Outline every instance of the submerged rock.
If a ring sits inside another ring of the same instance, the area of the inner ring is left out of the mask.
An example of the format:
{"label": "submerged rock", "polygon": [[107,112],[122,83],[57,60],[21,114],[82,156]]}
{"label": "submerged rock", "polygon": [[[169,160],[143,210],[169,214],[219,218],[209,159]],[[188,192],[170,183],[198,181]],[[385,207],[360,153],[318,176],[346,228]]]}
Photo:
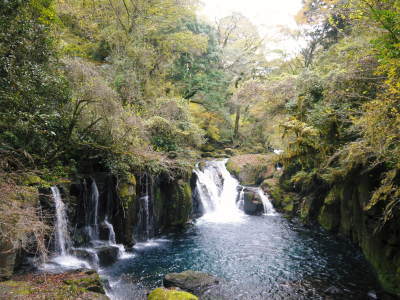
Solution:
{"label": "submerged rock", "polygon": [[212,275],[195,271],[190,270],[180,273],[171,273],[164,276],[163,283],[166,288],[171,287],[176,287],[194,294],[200,296],[212,287],[220,283],[220,279]]}
{"label": "submerged rock", "polygon": [[198,300],[198,297],[194,295],[187,292],[178,290],[161,288],[158,288],[154,290],[148,295],[148,300]]}

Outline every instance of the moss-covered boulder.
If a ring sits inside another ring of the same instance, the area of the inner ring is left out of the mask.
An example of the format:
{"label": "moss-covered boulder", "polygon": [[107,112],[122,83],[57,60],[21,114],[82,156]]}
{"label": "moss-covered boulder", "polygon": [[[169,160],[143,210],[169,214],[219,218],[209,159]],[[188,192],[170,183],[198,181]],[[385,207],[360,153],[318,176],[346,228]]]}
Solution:
{"label": "moss-covered boulder", "polygon": [[276,154],[261,155],[263,154],[246,154],[244,155],[240,155],[234,156],[229,159],[227,163],[227,168],[229,172],[233,175],[239,180],[241,184],[246,185],[257,185],[261,184],[264,180],[268,178],[272,178],[276,172],[275,163],[274,159],[276,158]]}
{"label": "moss-covered boulder", "polygon": [[212,275],[205,273],[190,270],[179,273],[171,273],[164,276],[163,283],[165,287],[177,287],[181,289],[199,296],[203,295],[206,291],[220,283],[220,279]]}
{"label": "moss-covered boulder", "polygon": [[178,290],[161,288],[158,288],[154,290],[148,295],[148,300],[197,300],[200,299],[196,296],[187,292]]}

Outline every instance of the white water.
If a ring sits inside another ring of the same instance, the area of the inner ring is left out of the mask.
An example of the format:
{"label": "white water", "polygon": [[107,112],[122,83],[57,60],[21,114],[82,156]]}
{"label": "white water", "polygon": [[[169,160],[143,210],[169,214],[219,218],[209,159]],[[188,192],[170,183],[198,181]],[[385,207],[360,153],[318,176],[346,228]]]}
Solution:
{"label": "white water", "polygon": [[91,189],[91,208],[95,210],[94,211],[90,213],[93,213],[92,218],[90,221],[90,228],[89,233],[91,240],[98,240],[99,236],[98,217],[99,196],[99,193],[97,185],[94,179],[92,180]]}
{"label": "white water", "polygon": [[242,187],[239,194],[239,199],[237,203],[237,207],[241,210],[243,210],[244,206],[244,187]]}
{"label": "white water", "polygon": [[90,268],[90,264],[70,254],[71,246],[72,245],[70,236],[68,230],[68,222],[65,205],[62,200],[62,198],[59,189],[55,186],[51,188],[53,197],[55,204],[56,211],[55,230],[55,245],[56,251],[55,255],[49,262],[42,265],[39,268],[45,271],[50,272],[58,272],[61,270],[65,270],[81,268]]}
{"label": "white water", "polygon": [[244,213],[237,207],[236,202],[238,195],[239,182],[233,177],[231,175],[226,168],[227,159],[222,161],[213,161],[207,162],[203,170],[196,168],[195,172],[198,177],[196,187],[199,197],[204,209],[204,214],[202,218],[204,220],[212,222],[239,222],[244,218]]}
{"label": "white water", "polygon": [[62,200],[60,192],[58,188],[55,186],[51,188],[53,197],[55,204],[56,211],[55,234],[55,239],[57,255],[58,254],[62,256],[66,256],[71,245],[71,241],[68,230],[68,224],[66,212],[65,205]]}
{"label": "white water", "polygon": [[109,243],[113,245],[116,244],[116,238],[114,229],[112,224],[109,223],[107,217],[104,221],[104,223],[108,229],[109,231]]}
{"label": "white water", "polygon": [[264,214],[267,215],[272,216],[277,215],[277,214],[272,204],[269,199],[268,195],[265,194],[261,188],[258,188],[257,192],[263,204],[264,208]]}

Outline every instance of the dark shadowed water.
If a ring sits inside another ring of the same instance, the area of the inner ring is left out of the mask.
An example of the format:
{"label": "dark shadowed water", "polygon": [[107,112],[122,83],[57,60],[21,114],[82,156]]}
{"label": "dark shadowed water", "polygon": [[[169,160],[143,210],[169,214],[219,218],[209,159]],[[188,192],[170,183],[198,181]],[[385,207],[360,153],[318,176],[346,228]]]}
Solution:
{"label": "dark shadowed water", "polygon": [[[190,269],[217,275],[225,282],[208,296],[212,299],[368,299],[367,293],[377,288],[376,280],[370,268],[361,255],[359,251],[349,244],[317,229],[311,229],[291,222],[280,216],[244,216],[232,223],[216,223],[200,219],[190,228],[184,232],[168,236],[164,238],[137,245],[133,257],[122,259],[110,268],[101,271],[109,279],[112,289],[111,296],[115,299],[145,299],[148,291],[162,285],[162,279],[165,274],[172,272],[179,272]],[[333,296],[324,292],[331,287],[339,289],[341,294]]]}

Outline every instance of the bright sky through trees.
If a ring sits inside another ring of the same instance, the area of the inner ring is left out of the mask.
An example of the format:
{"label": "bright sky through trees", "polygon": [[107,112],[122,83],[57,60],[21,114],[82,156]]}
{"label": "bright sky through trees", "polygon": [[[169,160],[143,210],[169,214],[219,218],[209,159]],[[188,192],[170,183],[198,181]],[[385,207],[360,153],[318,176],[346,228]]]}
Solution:
{"label": "bright sky through trees", "polygon": [[[251,20],[251,22],[257,26],[261,35],[267,37],[269,41],[272,38],[278,38],[279,40],[278,28],[282,26],[287,26],[292,28],[296,27],[296,23],[294,17],[300,9],[302,5],[302,0],[201,0],[204,3],[203,14],[212,21],[217,18],[217,19],[228,15],[233,12],[239,12]],[[292,48],[292,42],[286,43],[281,41],[276,47]]]}

